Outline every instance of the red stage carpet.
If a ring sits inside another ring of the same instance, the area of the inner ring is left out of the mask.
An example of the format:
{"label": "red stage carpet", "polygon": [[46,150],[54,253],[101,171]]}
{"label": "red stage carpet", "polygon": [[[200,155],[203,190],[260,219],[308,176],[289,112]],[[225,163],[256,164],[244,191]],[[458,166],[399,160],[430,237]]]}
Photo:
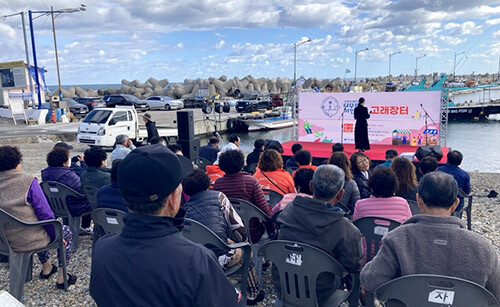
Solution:
{"label": "red stage carpet", "polygon": [[[306,142],[290,141],[282,144],[284,151],[283,155],[288,156],[292,156],[291,148],[294,143],[301,143],[304,149],[309,150],[314,158],[330,158],[332,143]],[[386,150],[391,149],[397,150],[399,154],[404,153],[415,153],[418,147],[406,145],[371,145],[371,149],[364,152],[370,157],[371,160],[378,161],[385,161],[385,154]],[[344,144],[344,152],[350,157],[353,153],[357,151],[354,144]],[[446,162],[446,156],[449,150],[449,147],[441,147],[443,154],[443,158],[438,162],[442,163]]]}

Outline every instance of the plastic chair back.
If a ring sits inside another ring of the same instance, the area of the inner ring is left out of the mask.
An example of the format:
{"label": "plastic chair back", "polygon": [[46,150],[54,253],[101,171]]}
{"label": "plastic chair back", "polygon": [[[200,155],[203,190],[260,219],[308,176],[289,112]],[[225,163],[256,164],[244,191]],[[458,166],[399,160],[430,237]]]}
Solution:
{"label": "plastic chair back", "polygon": [[410,210],[412,214],[412,216],[419,214],[421,214],[420,208],[418,206],[417,202],[412,200],[407,200],[408,204],[410,208]]}
{"label": "plastic chair back", "polygon": [[85,195],[80,194],[67,186],[58,182],[50,181],[46,181],[39,183],[48,201],[50,206],[56,217],[68,218],[70,215],[66,202],[68,195],[77,199],[85,199]]}
{"label": "plastic chair back", "polygon": [[58,182],[48,181],[39,183],[55,216],[63,218],[64,223],[69,226],[73,235],[73,242],[72,251],[76,251],[78,246],[80,227],[80,216],[72,216],[69,211],[66,201],[68,196],[70,196],[76,199],[86,199],[85,195],[83,195],[73,190],[67,186]]}
{"label": "plastic chair back", "polygon": [[[330,287],[337,290],[341,284],[342,278],[348,274],[344,267],[330,255],[315,247],[306,244],[290,241],[278,240],[265,243],[259,250],[259,254],[272,261],[278,271],[279,275],[281,289],[279,298],[283,306],[317,306],[316,284],[319,274],[328,272],[334,275],[334,280]],[[350,291],[338,290],[332,296],[333,300],[329,300],[325,306],[338,306],[349,297]]]}
{"label": "plastic chair back", "polygon": [[390,281],[378,287],[375,292],[379,300],[396,300],[402,302],[408,307],[443,307],[447,306],[458,307],[468,307],[472,306],[477,307],[500,306],[498,300],[487,290],[483,287],[470,281],[459,278],[435,275],[421,274],[404,276]]}
{"label": "plastic chair back", "polygon": [[204,171],[206,170],[206,166],[209,165],[210,165],[214,164],[207,159],[202,157],[197,157],[194,162],[198,167]]}
{"label": "plastic chair back", "polygon": [[251,174],[254,174],[256,172],[257,166],[259,164],[255,163],[252,163],[248,165],[243,168],[243,170]]}
{"label": "plastic chair back", "polygon": [[283,197],[283,195],[273,190],[269,189],[262,189],[266,200],[269,205],[269,206],[274,207],[277,203],[281,201]]}
{"label": "plastic chair back", "polygon": [[[396,221],[390,219],[379,217],[364,217],[354,221],[354,225],[359,229],[365,239],[367,248],[366,255],[366,262],[368,262],[376,255],[378,251],[383,237],[390,231],[394,229],[400,225],[400,223]],[[372,254],[370,246],[374,247],[373,248],[373,254]]]}
{"label": "plastic chair back", "polygon": [[[9,256],[9,278],[10,288],[9,292],[18,300],[21,302],[24,285],[24,283],[31,280],[32,276],[32,255],[35,253],[57,248],[59,259],[61,259],[64,279],[65,291],[68,288],[66,266],[62,230],[62,226],[60,222],[56,220],[48,220],[31,223],[26,223],[20,220],[6,212],[0,209],[0,254]],[[37,227],[46,225],[50,225],[54,226],[55,232],[55,239],[45,247],[40,249],[36,249],[28,252],[14,252],[11,247],[5,232],[5,224],[22,226],[23,227]]]}
{"label": "plastic chair back", "polygon": [[215,252],[218,257],[233,249],[242,248],[243,250],[243,259],[242,263],[223,270],[226,276],[230,276],[234,274],[241,273],[241,291],[246,298],[245,292],[247,285],[247,279],[250,262],[251,252],[251,248],[249,244],[245,242],[241,243],[229,244],[225,242],[207,227],[204,225],[194,220],[185,218],[184,221],[184,226],[181,233],[188,239],[196,243],[201,244]]}
{"label": "plastic chair back", "polygon": [[82,189],[83,193],[86,197],[90,207],[91,211],[95,210],[97,207],[97,197],[99,190],[100,189],[96,187],[91,185],[84,185],[86,186],[82,186]]}
{"label": "plastic chair back", "polygon": [[249,223],[250,219],[255,218],[259,219],[264,222],[269,222],[270,218],[264,212],[254,205],[244,200],[235,198],[228,198],[235,210],[241,218],[244,224],[247,237],[248,241],[253,244],[257,242],[251,242],[250,230]]}
{"label": "plastic chair back", "polygon": [[123,218],[125,212],[116,209],[106,208],[96,208],[91,214],[93,221],[101,227],[106,235],[111,234],[121,233],[124,225]]}

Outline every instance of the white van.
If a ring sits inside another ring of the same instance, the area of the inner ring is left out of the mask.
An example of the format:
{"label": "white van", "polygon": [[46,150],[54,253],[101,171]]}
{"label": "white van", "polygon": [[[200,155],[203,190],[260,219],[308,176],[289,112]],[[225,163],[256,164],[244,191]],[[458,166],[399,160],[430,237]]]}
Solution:
{"label": "white van", "polygon": [[[130,139],[136,143],[142,143],[147,137],[147,131],[141,117],[139,117],[135,109],[131,106],[117,106],[114,108],[101,108],[92,110],[83,120],[78,129],[77,140],[78,143],[94,146],[110,147],[115,145],[115,139],[117,135],[123,134],[128,135]],[[177,137],[177,129],[157,126],[159,136],[167,140]]]}

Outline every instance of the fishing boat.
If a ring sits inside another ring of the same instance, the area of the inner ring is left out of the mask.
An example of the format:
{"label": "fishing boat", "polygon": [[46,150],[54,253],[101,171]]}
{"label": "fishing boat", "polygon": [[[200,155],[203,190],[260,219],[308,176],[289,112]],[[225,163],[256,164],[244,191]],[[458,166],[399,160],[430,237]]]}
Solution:
{"label": "fishing boat", "polygon": [[248,131],[270,130],[286,128],[293,126],[293,119],[291,113],[280,114],[278,117],[269,117],[261,119],[252,119],[242,120],[243,123],[248,127]]}

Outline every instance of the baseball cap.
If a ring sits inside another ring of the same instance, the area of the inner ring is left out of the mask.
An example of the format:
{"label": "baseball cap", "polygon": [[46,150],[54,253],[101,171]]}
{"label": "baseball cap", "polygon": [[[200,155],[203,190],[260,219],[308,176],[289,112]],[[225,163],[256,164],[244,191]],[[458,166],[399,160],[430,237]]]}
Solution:
{"label": "baseball cap", "polygon": [[59,142],[54,145],[54,148],[58,147],[67,149],[68,150],[72,150],[73,148],[74,147],[64,142]]}
{"label": "baseball cap", "polygon": [[138,148],[129,153],[119,166],[118,173],[118,181],[122,197],[126,200],[133,203],[147,203],[165,198],[169,195],[176,189],[183,179],[192,169],[182,164],[177,156],[166,147],[160,144],[146,146]]}

